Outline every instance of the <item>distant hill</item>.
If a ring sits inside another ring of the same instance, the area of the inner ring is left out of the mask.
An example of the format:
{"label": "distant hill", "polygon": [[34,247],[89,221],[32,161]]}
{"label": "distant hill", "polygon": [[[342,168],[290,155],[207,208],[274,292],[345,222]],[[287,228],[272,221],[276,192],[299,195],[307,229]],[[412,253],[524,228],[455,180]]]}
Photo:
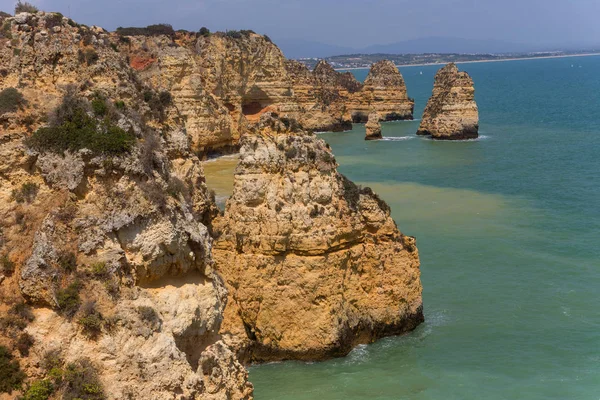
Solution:
{"label": "distant hill", "polygon": [[537,50],[534,46],[520,43],[513,43],[494,40],[485,40],[439,37],[427,37],[417,39],[401,41],[393,43],[368,46],[363,48],[332,45],[314,41],[298,39],[274,39],[287,58],[324,58],[338,55],[355,54],[374,54],[378,53],[395,54],[447,53],[502,53],[525,52]]}
{"label": "distant hill", "polygon": [[344,54],[355,52],[355,48],[327,44],[318,42],[299,39],[280,39],[274,38],[274,41],[287,58],[295,59],[304,58],[323,58],[335,55]]}

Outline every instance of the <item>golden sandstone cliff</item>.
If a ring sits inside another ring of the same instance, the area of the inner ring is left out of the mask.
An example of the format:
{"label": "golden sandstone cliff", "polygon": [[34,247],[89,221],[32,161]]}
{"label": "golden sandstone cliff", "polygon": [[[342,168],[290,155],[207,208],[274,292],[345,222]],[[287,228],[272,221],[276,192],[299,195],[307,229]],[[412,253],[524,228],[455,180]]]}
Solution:
{"label": "golden sandstone cliff", "polygon": [[469,139],[478,137],[478,109],[474,97],[474,86],[471,77],[465,72],[460,72],[454,63],[450,63],[436,73],[432,95],[425,108],[417,135],[431,135],[432,139],[447,140]]}
{"label": "golden sandstone cliff", "polygon": [[365,140],[376,140],[382,138],[381,128],[381,124],[379,121],[379,113],[373,112],[369,114],[367,123],[365,124],[366,132]]}
{"label": "golden sandstone cliff", "polygon": [[296,119],[304,129],[315,131],[339,131],[351,129],[351,122],[366,122],[370,110],[378,111],[381,120],[413,119],[414,102],[407,95],[403,77],[392,63],[385,61],[374,64],[364,85],[357,81],[350,72],[339,73],[323,60],[311,71],[301,63],[286,59],[278,48],[267,38],[248,30],[226,34],[220,33],[197,37],[179,33],[172,36],[134,36],[119,42],[119,49],[128,55],[131,65],[145,81],[152,82],[158,89],[171,91],[175,105],[179,110],[195,151],[202,154],[227,151],[237,148],[241,135],[255,127],[262,114],[269,111],[276,112],[283,117]]}
{"label": "golden sandstone cliff", "polygon": [[216,208],[207,191],[200,161],[191,151],[180,116],[166,97],[141,83],[102,29],[79,26],[59,14],[43,13],[23,13],[3,21],[3,37],[0,43],[0,91],[3,103],[0,155],[0,252],[2,272],[0,291],[0,346],[9,349],[29,378],[27,385],[14,373],[9,387],[2,385],[2,391],[29,387],[29,391],[45,390],[49,395],[94,398],[205,398],[209,399],[252,398],[252,387],[247,381],[247,373],[218,335],[227,299],[225,286],[213,267],[209,227]]}
{"label": "golden sandstone cliff", "polygon": [[240,341],[242,358],[252,361],[264,361],[284,359],[318,359],[346,354],[356,344],[367,343],[384,336],[398,334],[413,329],[423,320],[418,254],[414,238],[403,235],[390,217],[389,207],[368,188],[362,189],[337,172],[335,159],[323,141],[270,114],[263,114],[259,128],[260,134],[243,136],[239,161],[236,171],[234,193],[227,203],[224,215],[215,221],[216,241],[212,252],[229,290],[229,300],[222,332]]}
{"label": "golden sandstone cliff", "polygon": [[[252,388],[241,362],[287,359],[318,359],[346,354],[354,345],[410,330],[423,320],[418,253],[414,239],[399,232],[386,204],[369,189],[358,187],[336,171],[337,165],[327,145],[304,128],[343,127],[366,111],[375,110],[374,119],[412,118],[412,105],[399,74],[384,66],[374,68],[365,86],[325,64],[312,72],[285,59],[268,38],[250,32],[201,36],[191,33],[151,36],[124,36],[79,24],[59,14],[38,12],[0,18],[0,340],[0,363],[16,363],[24,374],[14,374],[1,391],[45,391],[48,398],[103,398],[252,399]],[[241,146],[234,194],[220,217],[207,187],[198,155],[214,150],[234,149]]]}

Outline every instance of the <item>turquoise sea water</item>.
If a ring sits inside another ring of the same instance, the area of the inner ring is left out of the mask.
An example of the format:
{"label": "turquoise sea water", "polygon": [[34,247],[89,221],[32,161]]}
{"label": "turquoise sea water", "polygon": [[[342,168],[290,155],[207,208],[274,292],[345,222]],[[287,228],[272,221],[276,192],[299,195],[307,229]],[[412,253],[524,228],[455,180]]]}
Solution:
{"label": "turquoise sea water", "polygon": [[[364,127],[356,124],[352,132],[321,135],[332,147],[343,173],[353,180],[372,187],[391,205],[393,215],[403,233],[416,236],[421,257],[425,323],[407,336],[389,338],[355,349],[348,357],[317,363],[286,362],[250,367],[250,376],[257,400],[354,399],[600,399],[600,56],[459,65],[473,76],[480,113],[480,140],[461,142],[437,142],[413,136],[420,122],[396,122],[383,124],[384,141],[364,142]],[[430,93],[437,66],[401,68],[410,94],[416,101],[415,116],[420,116]],[[361,80],[367,71],[354,71]]]}

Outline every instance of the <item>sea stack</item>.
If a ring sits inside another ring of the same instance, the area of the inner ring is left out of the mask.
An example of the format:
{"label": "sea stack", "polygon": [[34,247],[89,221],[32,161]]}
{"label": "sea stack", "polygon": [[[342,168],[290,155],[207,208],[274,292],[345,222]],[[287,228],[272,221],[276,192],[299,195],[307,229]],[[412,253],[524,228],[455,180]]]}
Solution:
{"label": "sea stack", "polygon": [[465,72],[460,72],[454,63],[450,63],[438,71],[435,77],[433,92],[424,111],[417,135],[431,135],[432,139],[445,140],[456,140],[478,138],[478,109],[474,97],[474,87],[472,78]]}
{"label": "sea stack", "polygon": [[364,82],[362,90],[354,96],[350,106],[353,122],[357,123],[362,122],[366,122],[370,111],[376,111],[379,115],[381,120],[387,121],[398,120],[413,120],[414,100],[408,97],[406,86],[403,77],[398,69],[392,61],[386,60],[382,60],[373,64]]}
{"label": "sea stack", "polygon": [[298,129],[298,125],[268,112],[261,117],[260,133],[242,136],[239,164],[236,168],[234,190],[223,215],[214,221],[215,240],[213,250],[216,269],[226,284],[229,298],[221,331],[225,341],[231,343],[244,362],[274,361],[287,359],[316,360],[345,355],[357,344],[371,342],[380,337],[398,334],[414,329],[423,320],[419,258],[415,239],[400,232],[391,217],[389,206],[370,189],[357,186],[337,171],[337,163],[327,144],[315,135]]}
{"label": "sea stack", "polygon": [[366,133],[365,140],[376,140],[382,138],[381,129],[381,125],[379,121],[379,115],[376,111],[369,114],[368,120],[365,126],[366,128]]}

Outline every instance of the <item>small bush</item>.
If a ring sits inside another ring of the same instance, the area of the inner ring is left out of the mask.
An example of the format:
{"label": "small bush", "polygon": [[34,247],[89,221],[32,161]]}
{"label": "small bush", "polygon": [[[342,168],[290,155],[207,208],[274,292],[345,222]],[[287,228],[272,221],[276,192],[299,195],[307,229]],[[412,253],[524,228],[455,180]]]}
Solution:
{"label": "small bush", "polygon": [[110,277],[110,273],[106,263],[102,262],[94,263],[91,267],[91,274],[97,279],[106,279]]}
{"label": "small bush", "polygon": [[104,390],[99,380],[96,372],[89,360],[84,359],[74,363],[68,364],[64,371],[63,378],[63,400],[101,400],[105,399]]}
{"label": "small bush", "polygon": [[50,30],[56,26],[61,26],[62,24],[63,15],[60,13],[52,13],[47,15],[45,20],[46,24],[46,29]]}
{"label": "small bush", "polygon": [[82,307],[82,315],[77,322],[82,326],[83,332],[85,335],[91,338],[95,338],[101,333],[103,322],[103,318],[100,312],[96,311],[96,305],[94,301],[87,301]]}
{"label": "small bush", "polygon": [[118,46],[114,43],[110,43],[110,47],[114,50],[112,51],[119,52],[119,50]]}
{"label": "small bush", "polygon": [[286,158],[291,159],[297,156],[298,151],[296,147],[290,147],[285,153]]}
{"label": "small bush", "polygon": [[19,352],[22,356],[28,356],[30,348],[32,347],[34,343],[34,339],[30,334],[26,333],[22,333],[18,338],[16,342],[16,347]]}
{"label": "small bush", "polygon": [[58,306],[60,310],[65,316],[69,318],[75,315],[78,310],[80,306],[81,302],[79,294],[81,287],[81,285],[77,282],[71,284],[67,287],[58,291],[56,295]]}
{"label": "small bush", "polygon": [[160,92],[158,97],[160,105],[163,107],[165,107],[172,103],[172,96],[170,92],[165,90]]}
{"label": "small bush", "polygon": [[119,110],[124,110],[126,106],[124,101],[120,100],[119,101],[115,101],[114,106]]}
{"label": "small bush", "polygon": [[154,326],[160,323],[160,318],[156,311],[151,307],[147,306],[139,306],[137,310],[140,316],[141,320],[148,323],[153,326]]}
{"label": "small bush", "polygon": [[54,386],[50,380],[43,379],[45,380],[37,380],[32,383],[24,394],[21,400],[46,400],[50,398],[54,391]]}
{"label": "small bush", "polygon": [[26,1],[22,1],[20,0],[16,3],[15,8],[15,15],[19,13],[25,12],[30,13],[36,13],[40,10],[39,9],[30,3]]}
{"label": "small bush", "polygon": [[175,32],[172,26],[168,24],[158,24],[154,25],[150,25],[146,27],[119,27],[116,29],[116,33],[121,36],[152,36],[165,35],[171,37],[175,36]]}
{"label": "small bush", "polygon": [[199,31],[199,35],[203,37],[207,37],[210,36],[210,30],[208,28],[204,27],[201,27]]}
{"label": "small bush", "polygon": [[263,35],[264,39],[269,43],[272,43],[272,41],[270,37],[266,35]]}
{"label": "small bush", "polygon": [[72,221],[75,217],[77,210],[77,209],[76,205],[71,202],[69,202],[57,210],[55,214],[57,219],[62,222],[66,224]]}
{"label": "small bush", "polygon": [[13,190],[11,196],[13,200],[17,201],[17,203],[24,203],[22,202],[32,203],[35,199],[39,190],[39,185],[35,183],[28,182],[21,185],[21,188]]}
{"label": "small bush", "polygon": [[8,314],[15,316],[27,322],[32,322],[35,318],[30,306],[23,302],[14,304],[8,311]]}
{"label": "small bush", "polygon": [[5,392],[10,393],[14,390],[20,389],[23,382],[26,376],[24,372],[20,368],[19,363],[13,359],[13,356],[6,347],[0,345],[0,394]]}
{"label": "small bush", "polygon": [[106,115],[108,111],[108,106],[103,98],[98,96],[99,97],[94,98],[91,103],[94,114],[99,117],[102,117]]}
{"label": "small bush", "polygon": [[17,89],[13,88],[7,88],[0,91],[0,115],[10,112],[15,112],[19,110],[25,103],[23,95]]}
{"label": "small bush", "polygon": [[9,259],[8,255],[4,255],[0,256],[0,271],[4,274],[9,276],[13,274],[16,268],[16,266],[14,262]]}
{"label": "small bush", "polygon": [[93,49],[89,48],[80,53],[81,55],[79,57],[80,62],[86,61],[84,62],[89,66],[93,65],[94,64],[99,60],[99,56],[97,52]]}
{"label": "small bush", "polygon": [[242,37],[242,35],[240,31],[236,30],[230,30],[226,31],[226,36],[230,38],[237,39],[243,38]]}
{"label": "small bush", "polygon": [[97,154],[114,155],[129,152],[135,143],[135,137],[133,133],[127,132],[112,123],[107,119],[99,121],[88,115],[88,103],[73,93],[68,91],[64,98],[62,103],[55,111],[49,126],[38,129],[26,142],[28,146],[41,152],[47,151],[62,152],[67,150],[74,151],[86,148]]}
{"label": "small bush", "polygon": [[77,265],[77,261],[76,256],[73,252],[63,251],[58,254],[58,263],[61,269],[66,272],[69,273],[75,272]]}

